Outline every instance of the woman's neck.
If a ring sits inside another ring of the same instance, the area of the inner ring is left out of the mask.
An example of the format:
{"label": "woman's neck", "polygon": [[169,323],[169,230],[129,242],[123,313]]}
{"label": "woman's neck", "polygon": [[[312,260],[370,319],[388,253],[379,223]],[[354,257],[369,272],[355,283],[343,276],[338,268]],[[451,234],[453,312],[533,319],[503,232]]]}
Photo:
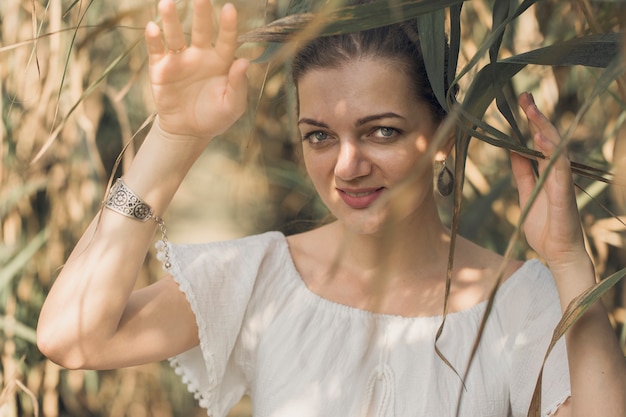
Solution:
{"label": "woman's neck", "polygon": [[339,270],[351,271],[364,279],[370,280],[382,277],[387,281],[391,279],[405,279],[410,276],[417,278],[415,271],[422,271],[424,276],[434,273],[439,277],[441,272],[446,270],[450,239],[449,230],[443,226],[436,212],[429,216],[412,216],[406,219],[386,225],[380,232],[373,234],[357,234],[350,231],[340,222],[336,222],[328,226],[329,240],[336,242],[333,249],[336,254],[331,268]]}
{"label": "woman's neck", "polygon": [[[450,242],[450,233],[440,220],[437,213],[428,216],[423,209],[419,215],[385,226],[384,232],[376,234],[359,234],[347,228],[345,224],[337,221],[300,235],[293,235],[288,238],[293,259],[308,288],[320,296],[338,303],[370,311],[407,316],[427,316],[441,313],[444,301]],[[503,258],[460,237],[456,244],[450,304],[450,311],[459,311],[470,307],[484,300],[495,284]],[[508,262],[504,276],[508,277],[520,266],[519,262]]]}

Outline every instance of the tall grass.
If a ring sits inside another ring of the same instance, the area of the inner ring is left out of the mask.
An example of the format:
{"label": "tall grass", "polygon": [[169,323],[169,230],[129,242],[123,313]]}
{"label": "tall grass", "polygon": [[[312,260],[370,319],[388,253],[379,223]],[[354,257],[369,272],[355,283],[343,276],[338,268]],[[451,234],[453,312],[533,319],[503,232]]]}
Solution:
{"label": "tall grass", "polygon": [[[0,138],[0,416],[155,416],[202,415],[166,364],[156,364],[110,372],[65,371],[43,358],[34,345],[34,327],[46,292],[77,239],[97,211],[116,158],[125,143],[137,134],[121,166],[122,172],[142,138],[141,126],[152,111],[142,36],[144,24],[155,17],[155,2],[34,1],[3,0],[0,4],[0,88],[2,92]],[[519,15],[498,5],[510,2],[475,0],[458,9],[459,2],[393,2],[405,13],[425,13],[414,7],[452,5],[430,22],[446,22],[453,46],[458,46],[459,103],[466,110],[465,125],[476,139],[458,138],[457,159],[464,161],[465,185],[456,202],[442,201],[442,214],[451,223],[455,210],[459,233],[503,254],[523,212],[518,208],[508,166],[507,147],[527,152],[515,129],[525,138],[523,124],[510,123],[519,114],[512,103],[517,92],[532,91],[540,106],[567,137],[570,157],[582,166],[576,168],[581,214],[589,248],[596,264],[599,282],[626,267],[625,237],[626,233],[626,149],[623,84],[614,80],[620,66],[613,73],[589,64],[608,57],[617,37],[595,38],[589,35],[618,33],[625,23],[623,5],[613,2],[566,1],[520,2],[532,6]],[[227,214],[232,227],[222,235],[235,235],[296,225],[295,218],[317,220],[324,214],[298,164],[298,145],[292,130],[293,95],[286,82],[283,57],[274,46],[251,67],[250,111],[231,133],[211,147],[184,185],[166,220],[173,236],[193,239],[210,238],[211,219]],[[293,18],[277,29],[251,31],[292,12],[306,10],[305,2],[269,1],[265,2],[235,2],[242,13],[241,32],[251,32],[241,53],[257,59],[268,41],[281,42],[292,32]],[[623,347],[626,343],[626,290],[618,276],[602,296]],[[358,7],[334,18],[341,23],[326,27],[322,22],[316,30],[344,30],[349,25],[380,25],[380,14]],[[198,210],[199,200],[219,192],[224,194],[225,209]],[[159,267],[150,256],[139,280],[141,286],[159,279]],[[186,221],[202,221],[208,227],[205,236],[179,235]],[[534,256],[526,245],[516,243],[514,256]],[[234,178],[235,191],[217,188],[224,177]],[[593,177],[613,171],[613,185]],[[179,1],[180,12],[188,17],[190,2]],[[457,39],[454,31],[457,11],[460,24]],[[546,55],[536,51],[543,46],[551,46]],[[232,413],[248,413],[244,405]],[[475,92],[490,92],[490,98]]]}

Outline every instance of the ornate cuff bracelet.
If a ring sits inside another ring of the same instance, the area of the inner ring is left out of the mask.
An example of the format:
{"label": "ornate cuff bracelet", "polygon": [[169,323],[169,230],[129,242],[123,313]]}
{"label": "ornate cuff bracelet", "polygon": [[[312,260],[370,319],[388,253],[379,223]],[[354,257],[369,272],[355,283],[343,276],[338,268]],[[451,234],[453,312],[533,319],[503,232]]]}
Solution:
{"label": "ornate cuff bracelet", "polygon": [[163,247],[160,251],[163,263],[164,269],[168,270],[171,266],[168,242],[165,224],[162,218],[154,215],[153,209],[138,196],[125,184],[119,177],[112,187],[107,198],[104,202],[104,206],[109,209],[128,217],[144,222],[153,219],[157,224],[161,232]]}
{"label": "ornate cuff bracelet", "polygon": [[154,217],[152,208],[139,197],[123,182],[121,178],[118,178],[116,182],[112,187],[108,197],[105,202],[105,207],[131,218],[144,222]]}

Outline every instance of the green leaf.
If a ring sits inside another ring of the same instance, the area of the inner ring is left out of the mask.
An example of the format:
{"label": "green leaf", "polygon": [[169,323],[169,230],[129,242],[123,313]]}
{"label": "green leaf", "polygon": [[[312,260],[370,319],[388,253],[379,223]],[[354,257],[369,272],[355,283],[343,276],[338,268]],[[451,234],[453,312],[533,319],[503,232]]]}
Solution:
{"label": "green leaf", "polygon": [[481,119],[488,107],[505,84],[527,65],[519,63],[497,62],[488,64],[478,72],[468,90],[463,103],[464,110],[476,117]]}
{"label": "green leaf", "polygon": [[389,0],[337,8],[322,8],[318,14],[308,13],[287,16],[277,20],[263,27],[239,36],[239,42],[286,42],[294,39],[294,34],[306,28],[316,30],[308,30],[307,36],[331,35],[354,32],[383,26],[404,21],[424,14],[442,10],[451,5],[456,5],[469,0],[413,0],[393,1]]}
{"label": "green leaf", "polygon": [[[513,111],[506,98],[505,92],[502,90],[496,93],[496,104],[499,111],[504,116],[512,130],[518,143],[524,144],[523,135],[514,116]],[[513,87],[510,82],[503,87],[511,93],[513,93]]]}
{"label": "green leaf", "polygon": [[[496,28],[500,26],[506,27],[505,23],[509,15],[511,7],[511,0],[500,0],[493,3],[492,27]],[[493,62],[497,61],[499,51],[503,38],[504,34],[504,30],[498,33],[494,40],[489,49],[490,61]]]}
{"label": "green leaf", "polygon": [[509,15],[497,28],[493,28],[492,32],[483,42],[468,63],[459,73],[456,78],[456,80],[460,79],[476,66],[486,51],[496,42],[497,42],[509,23],[519,16],[531,6],[539,0],[524,0],[513,14]]}
{"label": "green leaf", "polygon": [[455,79],[455,78],[460,50],[461,32],[461,14],[463,3],[458,3],[460,4],[451,5],[449,9],[450,21],[449,58],[448,56],[448,71],[447,78],[450,82]]}
{"label": "green leaf", "polygon": [[440,104],[444,109],[448,108],[446,99],[445,78],[446,41],[445,28],[445,13],[443,8],[435,11],[417,16],[417,26],[420,37],[420,44],[428,78],[432,89]]}
{"label": "green leaf", "polygon": [[507,82],[527,65],[531,64],[538,65],[563,66],[582,65],[593,67],[606,67],[617,55],[621,33],[611,33],[604,35],[590,35],[582,38],[578,38],[544,47],[489,64],[482,68],[475,77],[467,93],[463,105],[466,110],[477,118],[481,118],[489,105]]}
{"label": "green leaf", "polygon": [[558,43],[511,57],[501,61],[509,63],[528,64],[558,66],[566,66],[579,65],[591,67],[603,68],[607,67],[620,52],[620,42],[623,34],[618,32],[612,32],[605,34],[595,34]]}
{"label": "green leaf", "polygon": [[286,15],[298,14],[303,13],[311,12],[314,4],[311,0],[290,0],[287,9]]}

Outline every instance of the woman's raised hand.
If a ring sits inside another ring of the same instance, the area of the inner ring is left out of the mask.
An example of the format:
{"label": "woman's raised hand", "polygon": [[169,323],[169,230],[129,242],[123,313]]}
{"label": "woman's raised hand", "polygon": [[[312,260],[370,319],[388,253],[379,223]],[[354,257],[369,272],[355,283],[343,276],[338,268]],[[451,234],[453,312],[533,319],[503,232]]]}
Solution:
{"label": "woman's raised hand", "polygon": [[[538,160],[539,175],[545,173],[551,161],[555,158],[549,172],[547,179],[534,202],[524,225],[524,230],[528,242],[546,261],[551,268],[562,269],[567,268],[587,259],[574,190],[569,160],[565,154],[556,155],[555,151],[561,140],[559,133],[552,123],[538,110],[531,95],[524,92],[519,99],[519,103],[528,120],[535,148],[547,158]],[[520,204],[523,208],[530,198],[537,179],[528,160],[520,155],[511,153],[512,168],[520,196]]]}
{"label": "woman's raised hand", "polygon": [[234,55],[237,48],[237,12],[231,4],[224,5],[221,14],[218,35],[214,42],[212,38],[212,6],[210,0],[194,0],[194,10],[190,43],[188,46],[173,0],[160,0],[158,7],[162,21],[162,30],[154,21],[148,24],[145,31],[149,57],[149,73],[161,133],[172,138],[195,138],[208,140],[226,131],[245,112],[247,97],[247,83],[246,72],[249,62],[244,59],[235,59]]}
{"label": "woman's raised hand", "polygon": [[[546,179],[532,206],[523,228],[528,242],[545,260],[553,274],[563,312],[569,307],[571,302],[597,282],[592,262],[586,251],[576,201],[570,163],[565,154],[556,152],[561,139],[556,129],[544,115],[540,112],[529,94],[522,94],[519,99],[520,106],[527,116],[536,149],[544,154],[545,158],[538,160],[539,175],[543,175],[549,169]],[[572,326],[565,334],[571,386],[571,399],[558,409],[557,415],[606,416],[624,416],[626,409],[626,369],[623,355],[605,311],[600,303],[594,303]],[[526,205],[536,183],[536,177],[528,160],[520,155],[511,153],[512,168],[519,190],[521,206]]]}

